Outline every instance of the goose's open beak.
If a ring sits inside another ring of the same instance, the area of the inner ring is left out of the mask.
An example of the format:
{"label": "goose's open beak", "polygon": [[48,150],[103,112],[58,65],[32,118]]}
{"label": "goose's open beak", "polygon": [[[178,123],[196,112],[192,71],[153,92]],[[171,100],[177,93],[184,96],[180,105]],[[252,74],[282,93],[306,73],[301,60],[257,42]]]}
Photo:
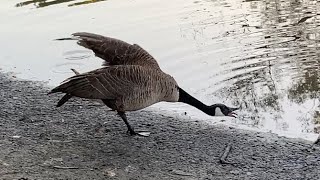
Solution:
{"label": "goose's open beak", "polygon": [[236,118],[237,116],[238,115],[234,112],[230,112],[230,114],[229,112],[227,116],[233,117]]}
{"label": "goose's open beak", "polygon": [[227,114],[229,115],[228,116],[236,118],[238,115],[236,114],[238,113],[232,112],[237,110],[240,108],[230,108],[231,112]]}

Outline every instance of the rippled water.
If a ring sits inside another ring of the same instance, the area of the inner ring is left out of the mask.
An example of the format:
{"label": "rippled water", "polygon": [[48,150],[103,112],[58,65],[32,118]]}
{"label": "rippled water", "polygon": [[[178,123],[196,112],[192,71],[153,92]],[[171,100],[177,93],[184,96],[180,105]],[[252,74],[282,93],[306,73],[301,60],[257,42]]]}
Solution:
{"label": "rippled water", "polygon": [[[68,37],[71,33],[79,31],[88,31],[122,39],[131,43],[137,43],[150,52],[158,61],[163,70],[173,75],[182,87],[201,100],[208,104],[219,102],[242,107],[238,119],[224,119],[225,123],[237,126],[255,128],[295,137],[309,138],[315,131],[314,126],[320,123],[319,75],[320,71],[320,4],[315,0],[266,0],[262,1],[220,0],[173,0],[168,3],[158,0],[53,0],[49,1],[45,0],[8,0],[0,2],[1,41],[0,67],[6,71],[16,71],[19,77],[37,80],[48,81],[50,85],[56,85],[65,78],[72,75],[70,68],[74,68],[82,72],[97,68],[102,62],[90,52],[72,42],[52,41],[57,38]],[[221,118],[212,118],[187,105],[162,103],[153,107],[160,110],[169,109],[181,114],[187,111],[188,116],[214,122],[220,122]]]}

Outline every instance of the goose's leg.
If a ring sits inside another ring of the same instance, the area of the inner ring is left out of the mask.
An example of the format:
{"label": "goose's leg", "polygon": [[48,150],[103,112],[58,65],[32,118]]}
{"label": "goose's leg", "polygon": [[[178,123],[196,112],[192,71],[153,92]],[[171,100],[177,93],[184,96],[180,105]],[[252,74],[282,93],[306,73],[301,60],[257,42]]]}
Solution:
{"label": "goose's leg", "polygon": [[136,135],[145,136],[145,137],[149,136],[150,132],[135,132],[134,130],[129,123],[126,116],[125,112],[122,112],[118,111],[118,114],[122,119],[125,123],[128,129],[127,133],[128,131],[130,134],[131,135]]}
{"label": "goose's leg", "polygon": [[125,113],[123,112],[119,112],[118,110],[118,114],[122,119],[125,123],[128,129],[128,131],[130,134],[131,135],[136,135],[137,134],[131,126],[128,121]]}

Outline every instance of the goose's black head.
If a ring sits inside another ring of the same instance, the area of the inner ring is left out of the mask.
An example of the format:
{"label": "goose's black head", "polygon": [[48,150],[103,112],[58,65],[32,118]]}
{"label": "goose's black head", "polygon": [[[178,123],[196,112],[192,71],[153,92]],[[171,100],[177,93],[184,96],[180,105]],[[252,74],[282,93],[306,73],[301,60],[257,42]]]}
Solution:
{"label": "goose's black head", "polygon": [[214,104],[210,106],[205,105],[205,104],[193,97],[189,94],[179,87],[177,87],[179,92],[179,97],[178,102],[181,102],[186,103],[197,108],[207,114],[211,116],[225,116],[236,117],[237,114],[232,111],[234,111],[240,109],[238,108],[232,108],[227,106],[223,104]]}
{"label": "goose's black head", "polygon": [[207,111],[207,115],[208,114],[212,116],[225,116],[236,117],[237,115],[234,111],[238,110],[240,108],[235,108],[229,107],[223,104],[215,104],[210,106],[209,106]]}

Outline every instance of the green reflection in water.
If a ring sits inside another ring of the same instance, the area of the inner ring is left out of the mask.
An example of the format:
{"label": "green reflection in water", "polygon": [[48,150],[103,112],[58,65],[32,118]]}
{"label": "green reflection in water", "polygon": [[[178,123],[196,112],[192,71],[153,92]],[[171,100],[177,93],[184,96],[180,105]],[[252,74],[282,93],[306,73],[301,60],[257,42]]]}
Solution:
{"label": "green reflection in water", "polygon": [[[35,7],[40,8],[58,4],[70,2],[75,1],[77,0],[50,0],[52,1],[44,0],[29,0],[31,1],[26,1],[18,3],[14,6],[19,7],[21,7],[33,4]],[[104,1],[106,0],[84,0],[86,1],[75,2],[67,5],[70,6],[68,7],[75,6],[81,5],[94,3]]]}
{"label": "green reflection in water", "polygon": [[[243,9],[250,11],[243,13],[237,13],[238,6],[234,4],[227,4],[231,1],[211,1],[214,3],[224,3],[225,9],[229,9],[230,13],[221,12],[223,20],[211,18],[203,19],[193,19],[188,17],[188,21],[193,20],[191,26],[183,29],[184,37],[190,34],[200,52],[207,46],[212,44],[212,39],[217,43],[224,41],[239,47],[245,47],[241,53],[231,50],[223,57],[226,61],[220,65],[228,67],[215,75],[219,76],[220,74],[228,75],[228,78],[222,79],[216,84],[227,84],[218,91],[211,93],[215,96],[221,97],[221,99],[230,99],[233,104],[241,106],[242,109],[247,111],[246,117],[240,120],[244,123],[259,127],[266,121],[273,121],[279,124],[279,128],[286,129],[285,118],[295,122],[300,121],[301,127],[305,128],[304,132],[309,132],[313,130],[307,125],[311,123],[320,125],[320,66],[319,55],[320,45],[319,41],[320,35],[319,31],[320,23],[320,18],[316,4],[317,0],[308,0],[304,1],[300,0],[266,0],[260,1],[246,0],[245,4],[251,9]],[[211,27],[220,27],[227,29],[225,33],[215,34]],[[194,12],[203,16],[211,11],[202,11],[201,9]],[[237,45],[239,39],[241,40],[241,44]],[[243,14],[247,14],[247,17],[243,18]]]}
{"label": "green reflection in water", "polygon": [[290,99],[298,103],[302,103],[306,100],[304,99],[314,99],[319,97],[320,95],[320,91],[319,78],[320,76],[318,71],[314,70],[309,70],[309,71],[305,73],[303,79],[297,84],[290,89],[288,94],[289,98]]}

